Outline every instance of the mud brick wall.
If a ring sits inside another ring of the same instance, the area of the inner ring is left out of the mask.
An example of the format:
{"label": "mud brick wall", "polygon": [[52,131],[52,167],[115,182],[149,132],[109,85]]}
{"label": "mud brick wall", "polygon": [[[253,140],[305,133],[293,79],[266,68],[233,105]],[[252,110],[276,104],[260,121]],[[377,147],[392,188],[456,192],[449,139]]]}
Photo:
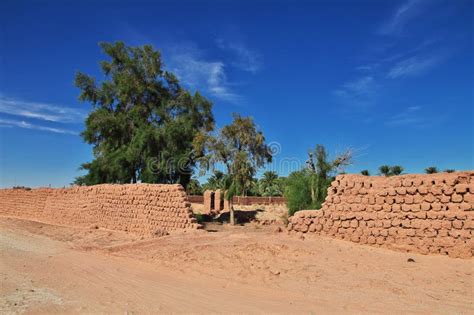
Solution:
{"label": "mud brick wall", "polygon": [[150,184],[118,185],[100,185],[59,189],[51,189],[45,188],[29,190],[19,189],[0,189],[0,215],[27,219],[54,224],[83,227],[96,227],[124,231],[143,236],[160,236],[176,230],[195,229],[199,227],[192,214],[184,189],[179,185],[154,185]]}
{"label": "mud brick wall", "polygon": [[206,190],[203,195],[204,202],[203,213],[208,214],[212,213],[214,209],[214,192],[210,190]]}
{"label": "mud brick wall", "polygon": [[370,245],[386,247],[391,249],[428,254],[440,254],[464,258],[473,257],[474,250],[474,172],[460,172],[456,173],[443,173],[428,175],[407,175],[391,177],[385,177],[354,175],[338,175],[328,190],[328,195],[321,210],[308,210],[296,212],[289,220],[288,228],[290,232],[318,234]]}

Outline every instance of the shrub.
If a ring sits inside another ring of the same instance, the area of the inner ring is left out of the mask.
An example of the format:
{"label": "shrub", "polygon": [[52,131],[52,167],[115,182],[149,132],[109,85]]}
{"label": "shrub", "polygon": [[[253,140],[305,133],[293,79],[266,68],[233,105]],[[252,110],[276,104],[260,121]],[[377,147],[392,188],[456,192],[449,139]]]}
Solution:
{"label": "shrub", "polygon": [[390,167],[390,171],[391,175],[395,175],[396,176],[402,174],[402,173],[404,170],[404,168],[398,165],[395,165]]}
{"label": "shrub", "polygon": [[425,172],[427,174],[431,174],[438,173],[438,171],[437,167],[432,166],[427,168],[426,167]]}
{"label": "shrub", "polygon": [[306,171],[302,170],[291,173],[286,180],[285,197],[287,199],[288,213],[291,217],[297,210],[310,209],[312,205],[311,204],[310,177]]}

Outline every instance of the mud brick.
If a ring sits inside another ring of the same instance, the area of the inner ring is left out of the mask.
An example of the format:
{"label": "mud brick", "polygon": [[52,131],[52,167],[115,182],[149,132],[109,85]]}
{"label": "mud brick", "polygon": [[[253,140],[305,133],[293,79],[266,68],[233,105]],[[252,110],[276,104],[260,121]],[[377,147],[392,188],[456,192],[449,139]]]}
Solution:
{"label": "mud brick", "polygon": [[455,187],[455,189],[456,193],[461,194],[463,194],[467,192],[468,190],[468,186],[469,188],[468,184],[457,184]]}
{"label": "mud brick", "polygon": [[467,192],[464,196],[464,200],[465,202],[470,204],[471,206],[471,208],[474,204],[474,193],[472,192],[468,193]]}
{"label": "mud brick", "polygon": [[458,229],[462,229],[463,223],[463,221],[461,220],[456,219],[452,221],[452,224],[453,228]]}
{"label": "mud brick", "polygon": [[404,187],[400,187],[396,188],[396,191],[398,195],[405,195],[406,193],[406,188]]}
{"label": "mud brick", "polygon": [[454,192],[454,188],[450,186],[444,186],[443,189],[443,194],[449,196],[453,194]]}
{"label": "mud brick", "polygon": [[460,194],[454,193],[451,197],[451,201],[455,203],[459,203],[463,201],[463,196]]}
{"label": "mud brick", "polygon": [[428,188],[424,186],[419,186],[421,187],[417,187],[417,189],[418,193],[422,195],[426,195],[428,192]]}
{"label": "mud brick", "polygon": [[424,200],[430,203],[434,202],[436,200],[433,194],[429,193],[431,194],[426,194],[424,198]]}

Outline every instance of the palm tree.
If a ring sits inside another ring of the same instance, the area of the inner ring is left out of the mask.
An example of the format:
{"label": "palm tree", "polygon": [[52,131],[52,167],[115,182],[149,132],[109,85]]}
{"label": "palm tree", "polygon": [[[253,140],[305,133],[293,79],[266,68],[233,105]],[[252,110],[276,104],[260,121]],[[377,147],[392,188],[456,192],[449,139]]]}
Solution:
{"label": "palm tree", "polygon": [[368,170],[362,170],[360,173],[365,176],[370,176],[370,174]]}
{"label": "palm tree", "polygon": [[259,182],[259,190],[261,195],[264,196],[281,196],[282,194],[281,188],[278,175],[276,172],[272,171],[268,171],[263,174],[263,176]]}
{"label": "palm tree", "polygon": [[383,165],[379,167],[379,170],[380,174],[384,175],[385,176],[390,176],[391,171],[390,166],[386,165]]}
{"label": "palm tree", "polygon": [[438,173],[438,171],[437,167],[432,166],[427,168],[426,167],[425,172],[427,174],[431,174]]}
{"label": "palm tree", "polygon": [[206,190],[212,190],[223,189],[224,187],[224,183],[225,177],[224,173],[218,170],[215,170],[212,176],[209,177],[207,183],[203,185],[203,189]]}
{"label": "palm tree", "polygon": [[391,175],[400,175],[403,171],[404,170],[403,167],[399,166],[400,165],[395,165],[390,168],[390,171]]}

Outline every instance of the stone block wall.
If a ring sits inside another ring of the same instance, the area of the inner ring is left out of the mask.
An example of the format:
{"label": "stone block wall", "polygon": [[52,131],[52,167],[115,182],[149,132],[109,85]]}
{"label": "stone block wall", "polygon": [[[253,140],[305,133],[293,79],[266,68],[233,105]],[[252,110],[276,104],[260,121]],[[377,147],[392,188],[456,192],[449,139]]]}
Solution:
{"label": "stone block wall", "polygon": [[296,212],[289,220],[288,230],[292,232],[318,234],[370,245],[387,247],[392,249],[427,254],[440,254],[463,258],[472,257],[474,252],[474,172],[459,172],[455,173],[443,173],[428,175],[408,175],[388,177],[353,175],[338,175],[328,190],[328,195],[321,210],[308,210]]}
{"label": "stone block wall", "polygon": [[95,226],[108,229],[124,231],[141,236],[160,236],[176,230],[197,229],[199,226],[194,218],[184,190],[181,185],[161,185],[147,184],[113,185],[106,184],[100,185],[59,189],[44,188],[28,190],[20,189],[0,189],[0,215],[28,219],[48,223],[68,226],[89,227]]}

